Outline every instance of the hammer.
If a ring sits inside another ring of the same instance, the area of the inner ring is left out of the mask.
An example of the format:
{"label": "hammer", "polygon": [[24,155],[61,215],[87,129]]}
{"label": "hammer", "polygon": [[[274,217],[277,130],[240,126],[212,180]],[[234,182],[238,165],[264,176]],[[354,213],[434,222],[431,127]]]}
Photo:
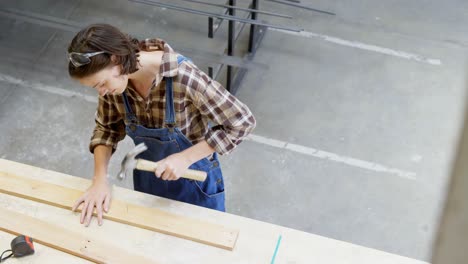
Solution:
{"label": "hammer", "polygon": [[[117,177],[119,180],[123,180],[131,170],[132,171],[135,169],[146,171],[150,171],[154,172],[158,165],[158,163],[142,159],[134,159],[138,155],[148,149],[145,143],[140,143],[125,156],[121,164],[121,169]],[[182,176],[184,178],[191,179],[199,181],[205,181],[207,174],[206,172],[202,171],[188,169]]]}

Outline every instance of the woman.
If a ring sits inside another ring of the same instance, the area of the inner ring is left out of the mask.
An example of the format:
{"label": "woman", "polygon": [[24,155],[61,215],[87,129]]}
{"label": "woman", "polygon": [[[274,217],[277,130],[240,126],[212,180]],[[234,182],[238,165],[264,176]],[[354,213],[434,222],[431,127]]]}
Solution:
{"label": "woman", "polygon": [[[255,127],[255,119],[248,107],[241,102],[194,65],[191,61],[174,51],[167,43],[159,39],[148,39],[141,41],[130,37],[111,25],[103,24],[94,24],[83,29],[74,37],[68,48],[69,64],[68,68],[70,76],[84,85],[97,90],[100,96],[95,120],[96,125],[90,143],[90,150],[94,155],[95,166],[92,184],[89,188],[75,203],[73,210],[83,203],[80,222],[88,227],[95,207],[97,212],[99,226],[102,224],[102,213],[109,210],[111,194],[110,187],[106,179],[108,163],[119,142],[126,134],[132,138],[135,144],[145,142],[149,149],[138,157],[160,162],[155,173],[134,170],[134,189],[143,192],[222,211],[225,210],[224,183],[217,155],[230,153]],[[208,176],[204,183],[180,178],[188,168],[206,171]]]}

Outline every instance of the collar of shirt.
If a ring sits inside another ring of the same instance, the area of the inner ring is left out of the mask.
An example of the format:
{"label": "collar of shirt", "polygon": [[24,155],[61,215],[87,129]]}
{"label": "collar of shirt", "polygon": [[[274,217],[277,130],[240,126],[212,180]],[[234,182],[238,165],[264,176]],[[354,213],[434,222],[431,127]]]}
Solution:
{"label": "collar of shirt", "polygon": [[145,51],[161,50],[164,52],[162,58],[161,64],[159,72],[159,75],[163,77],[172,77],[178,75],[178,67],[177,58],[179,54],[174,51],[164,40],[156,38],[151,39],[146,39],[141,45],[141,49]]}
{"label": "collar of shirt", "polygon": [[173,77],[179,74],[178,67],[178,63],[177,58],[179,54],[172,49],[172,47],[163,40],[158,38],[148,38],[141,42],[140,43],[140,49],[146,51],[150,51],[161,50],[163,51],[163,55],[161,60],[161,64],[159,69],[159,73],[155,74],[156,75],[151,90],[159,86],[164,77]]}

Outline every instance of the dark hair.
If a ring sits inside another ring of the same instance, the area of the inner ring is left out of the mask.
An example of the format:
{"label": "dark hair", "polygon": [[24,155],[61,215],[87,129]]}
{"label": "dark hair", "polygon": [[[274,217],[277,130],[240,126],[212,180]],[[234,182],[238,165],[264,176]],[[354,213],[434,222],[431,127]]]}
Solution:
{"label": "dark hair", "polygon": [[[86,77],[100,71],[111,64],[123,66],[121,74],[130,74],[138,70],[138,59],[140,48],[140,41],[122,32],[117,28],[108,24],[92,24],[78,32],[72,40],[68,48],[68,52],[74,52],[83,53],[104,51],[104,53],[93,56],[90,63],[76,68],[70,61],[68,65],[68,70],[71,77],[76,78]],[[115,55],[115,61],[111,61],[111,55]]]}

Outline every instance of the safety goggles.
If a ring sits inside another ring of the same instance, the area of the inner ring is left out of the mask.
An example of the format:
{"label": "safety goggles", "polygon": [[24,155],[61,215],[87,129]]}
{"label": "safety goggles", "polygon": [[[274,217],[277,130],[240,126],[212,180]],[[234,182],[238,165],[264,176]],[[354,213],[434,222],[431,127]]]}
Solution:
{"label": "safety goggles", "polygon": [[72,52],[68,54],[68,57],[70,61],[75,67],[79,67],[90,63],[91,61],[91,59],[90,58],[96,55],[101,54],[106,52],[102,51],[98,51],[100,52],[81,53],[76,52]]}

